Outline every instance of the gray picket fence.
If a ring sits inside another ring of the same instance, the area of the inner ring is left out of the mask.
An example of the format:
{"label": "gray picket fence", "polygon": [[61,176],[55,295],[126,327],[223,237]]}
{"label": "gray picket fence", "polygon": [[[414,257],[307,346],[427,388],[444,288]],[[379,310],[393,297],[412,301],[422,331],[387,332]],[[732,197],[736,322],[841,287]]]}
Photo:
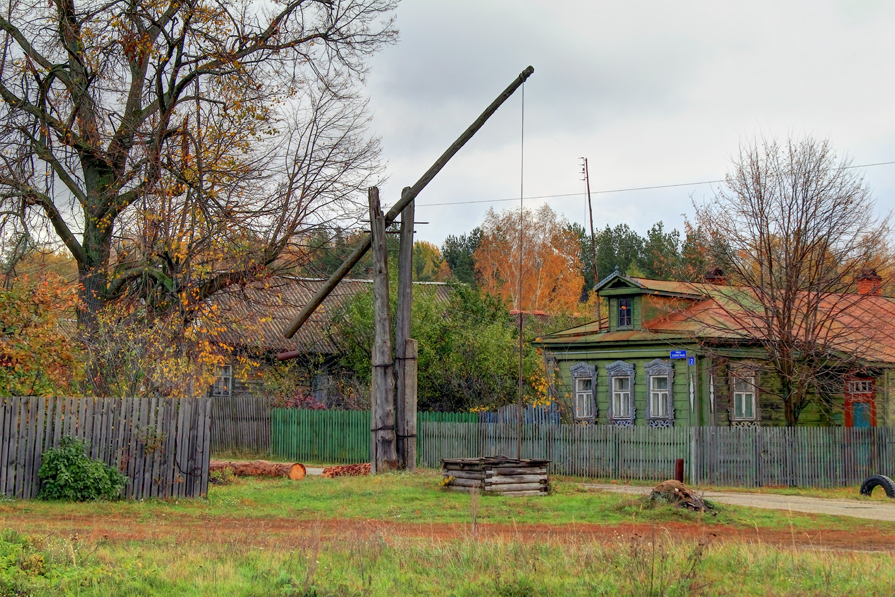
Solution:
{"label": "gray picket fence", "polygon": [[234,453],[265,454],[271,451],[271,420],[272,400],[266,397],[245,396],[241,397],[211,397],[212,405],[211,448],[214,453]]}
{"label": "gray picket fence", "polygon": [[[700,485],[721,485],[751,487],[784,486],[831,487],[859,484],[871,474],[895,475],[895,431],[891,428],[796,428],[762,427],[746,428],[712,427],[657,429],[646,427],[581,426],[577,425],[524,425],[522,432],[522,458],[550,459],[552,473],[587,477],[655,481],[673,477],[675,460],[684,459],[688,482]],[[422,423],[418,426],[420,466],[439,467],[443,458],[467,458],[496,455],[516,457],[518,430],[514,424]]]}
{"label": "gray picket fence", "polygon": [[44,450],[58,447],[63,436],[86,441],[88,455],[120,470],[129,479],[123,497],[134,499],[157,497],[198,497],[207,495],[210,451],[211,406],[208,398],[173,399],[168,398],[60,398],[15,397],[0,399],[0,495],[25,499],[35,497],[39,491],[39,471]]}

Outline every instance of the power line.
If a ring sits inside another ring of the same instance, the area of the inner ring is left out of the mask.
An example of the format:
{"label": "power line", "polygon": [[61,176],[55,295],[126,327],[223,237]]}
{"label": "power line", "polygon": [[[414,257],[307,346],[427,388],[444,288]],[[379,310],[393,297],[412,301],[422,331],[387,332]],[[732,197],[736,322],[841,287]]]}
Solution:
{"label": "power line", "polygon": [[[592,194],[605,194],[660,189],[701,185],[723,183],[723,179],[718,180],[698,181],[684,183],[680,183],[613,189],[600,190],[592,191]],[[513,198],[463,201],[432,203],[420,203],[417,207],[492,203],[516,201],[521,199],[517,197]],[[585,196],[587,193],[579,192],[577,193],[556,194],[524,197],[521,200],[549,199],[554,198]],[[849,166],[845,167],[849,169],[862,168],[895,164],[895,161],[880,162]]]}

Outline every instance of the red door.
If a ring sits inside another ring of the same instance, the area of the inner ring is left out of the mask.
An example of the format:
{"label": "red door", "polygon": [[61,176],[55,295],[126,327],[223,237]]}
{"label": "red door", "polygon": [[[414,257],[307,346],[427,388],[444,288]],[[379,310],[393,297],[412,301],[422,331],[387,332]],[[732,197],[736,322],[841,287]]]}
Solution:
{"label": "red door", "polygon": [[874,379],[869,378],[853,378],[846,381],[845,396],[845,427],[863,428],[876,426],[875,391]]}

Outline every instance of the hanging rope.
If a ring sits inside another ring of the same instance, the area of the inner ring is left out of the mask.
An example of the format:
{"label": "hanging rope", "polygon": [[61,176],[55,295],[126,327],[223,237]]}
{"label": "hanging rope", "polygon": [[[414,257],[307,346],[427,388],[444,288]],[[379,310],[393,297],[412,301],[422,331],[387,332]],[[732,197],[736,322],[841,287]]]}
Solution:
{"label": "hanging rope", "polygon": [[518,287],[517,296],[517,308],[519,320],[519,347],[518,390],[517,446],[517,458],[522,460],[522,433],[524,404],[523,395],[523,334],[524,318],[522,290],[523,286],[523,241],[524,209],[523,205],[524,191],[524,128],[525,116],[524,112],[525,102],[525,87],[524,81],[521,90],[521,128],[520,151],[520,202],[519,255]]}

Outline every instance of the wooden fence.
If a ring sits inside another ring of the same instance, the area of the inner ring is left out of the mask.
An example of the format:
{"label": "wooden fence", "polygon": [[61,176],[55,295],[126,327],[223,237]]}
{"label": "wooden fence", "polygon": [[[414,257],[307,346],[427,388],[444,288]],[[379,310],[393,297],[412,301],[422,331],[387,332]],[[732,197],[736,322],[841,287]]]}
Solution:
{"label": "wooden fence", "polygon": [[264,454],[271,452],[271,398],[248,396],[244,397],[211,397],[212,410],[211,447],[213,452]]}
{"label": "wooden fence", "polygon": [[[700,485],[829,487],[860,484],[870,474],[883,474],[895,477],[895,428],[852,429],[848,428],[714,427],[655,429],[647,427],[626,428],[601,425],[522,425],[522,458],[550,459],[552,473],[587,477],[654,481],[672,478],[676,459],[684,459],[687,481]],[[369,461],[369,413],[364,411],[309,411],[273,409],[272,455],[305,462],[354,463]],[[501,455],[516,457],[518,425],[437,420],[445,416],[420,413],[418,428],[418,463],[424,467],[439,467],[441,459]]]}
{"label": "wooden fence", "polygon": [[58,447],[61,438],[68,436],[86,441],[88,455],[119,469],[129,479],[123,497],[135,499],[154,497],[196,497],[207,495],[211,412],[209,399],[115,398],[57,398],[15,397],[0,399],[0,494],[20,498],[35,498],[40,488],[38,475],[44,450]]}

